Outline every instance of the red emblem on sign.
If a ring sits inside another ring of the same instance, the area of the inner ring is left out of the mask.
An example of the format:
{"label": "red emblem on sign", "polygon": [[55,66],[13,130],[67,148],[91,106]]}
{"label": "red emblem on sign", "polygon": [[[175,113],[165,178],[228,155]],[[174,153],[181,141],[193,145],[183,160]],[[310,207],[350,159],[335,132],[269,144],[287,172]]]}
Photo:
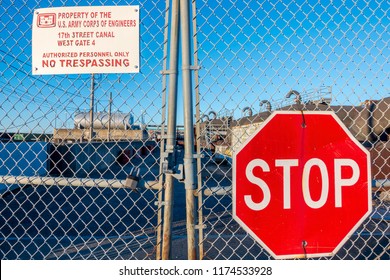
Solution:
{"label": "red emblem on sign", "polygon": [[336,253],[371,212],[371,177],[369,153],[351,134],[333,112],[274,112],[234,155],[233,170],[233,218],[275,258],[292,258],[330,256]]}
{"label": "red emblem on sign", "polygon": [[56,14],[54,13],[41,13],[43,14],[39,14],[37,18],[37,26],[40,28],[48,28],[55,27],[56,25]]}

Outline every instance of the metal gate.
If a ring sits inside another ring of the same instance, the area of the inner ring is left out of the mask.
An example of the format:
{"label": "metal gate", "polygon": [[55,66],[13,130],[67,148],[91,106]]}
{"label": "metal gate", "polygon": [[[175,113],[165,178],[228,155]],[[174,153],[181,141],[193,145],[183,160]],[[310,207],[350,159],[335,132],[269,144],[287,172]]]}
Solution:
{"label": "metal gate", "polygon": [[[18,1],[2,1],[1,13],[0,148],[0,254],[2,259],[162,259],[168,258],[231,259],[271,259],[270,255],[232,219],[232,154],[274,110],[333,110],[353,134],[371,153],[373,185],[373,213],[332,259],[389,259],[390,230],[389,225],[390,124],[389,39],[389,6],[387,1],[351,1],[341,3],[264,1],[179,1],[113,1],[38,1],[25,3]],[[53,75],[35,76],[31,74],[31,27],[34,8],[90,5],[140,5],[140,48],[141,70],[138,74]],[[185,141],[194,137],[197,145],[185,145]],[[190,50],[192,59],[182,54]],[[190,20],[182,17],[188,11]]]}

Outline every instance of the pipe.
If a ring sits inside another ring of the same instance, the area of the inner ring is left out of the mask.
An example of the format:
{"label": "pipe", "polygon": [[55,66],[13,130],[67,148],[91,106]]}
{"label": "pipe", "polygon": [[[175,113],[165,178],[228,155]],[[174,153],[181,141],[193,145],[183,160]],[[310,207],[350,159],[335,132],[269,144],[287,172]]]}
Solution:
{"label": "pipe", "polygon": [[390,187],[390,179],[379,179],[377,180],[373,180],[373,187],[379,187],[377,188],[384,187]]}
{"label": "pipe", "polygon": [[208,115],[203,114],[201,118],[201,121],[204,122],[208,122],[210,119]]}
{"label": "pipe", "polygon": [[[195,71],[194,74],[195,91],[196,113],[196,136],[197,140],[196,145],[196,151],[199,156],[201,153],[201,132],[199,119],[200,117],[200,104],[199,81],[199,71]],[[199,59],[198,58],[197,26],[196,15],[197,14],[196,1],[194,0],[192,2],[192,20],[193,42],[193,61],[195,69],[199,69],[198,64]],[[198,175],[197,188],[198,186],[197,193],[198,205],[203,205],[203,199],[201,190],[202,186],[202,175],[200,171],[202,168],[202,161],[201,157],[197,157],[197,164]],[[198,207],[197,213],[198,215],[198,240],[204,240],[203,227],[203,207]],[[198,259],[202,260],[204,255],[204,251],[203,242],[198,242]]]}
{"label": "pipe", "polygon": [[94,99],[95,84],[94,79],[94,74],[92,74],[91,77],[91,85],[90,102],[90,110],[89,114],[91,122],[91,124],[89,130],[89,138],[90,142],[93,140],[94,136]]}
{"label": "pipe", "polygon": [[294,95],[297,97],[294,100],[296,104],[300,104],[302,103],[301,96],[299,92],[295,90],[291,90],[287,93],[286,98],[290,98],[293,94]]}
{"label": "pipe", "polygon": [[[211,120],[212,120],[216,119],[217,115],[215,111],[210,111],[209,114]],[[212,114],[213,117],[211,117]]]}
{"label": "pipe", "polygon": [[232,187],[230,186],[226,186],[228,187],[214,187],[208,188],[204,190],[204,195],[207,196],[221,196],[228,195],[232,193]]}
{"label": "pipe", "polygon": [[251,108],[250,107],[246,107],[242,109],[242,112],[245,117],[245,113],[248,112],[248,116],[251,117],[253,114],[253,112]]}
{"label": "pipe", "polygon": [[182,71],[183,91],[184,113],[184,169],[185,179],[186,203],[187,236],[187,244],[188,260],[196,260],[195,224],[195,218],[196,214],[195,207],[195,200],[194,191],[197,189],[196,184],[196,168],[194,156],[194,135],[192,90],[191,67],[191,59],[190,52],[191,48],[190,43],[190,29],[189,4],[188,0],[180,0],[180,25],[181,29],[182,63],[183,70]]}
{"label": "pipe", "polygon": [[160,189],[160,185],[158,181],[148,181],[133,179],[122,180],[112,179],[101,179],[79,178],[54,177],[24,176],[11,176],[8,175],[4,176],[0,176],[0,183],[3,184],[35,185],[38,186],[40,185],[45,186],[60,186],[83,187],[99,187],[122,188],[128,188],[129,184],[141,188],[156,190]]}
{"label": "pipe", "polygon": [[[166,153],[168,157],[167,159],[168,169],[171,171],[176,164],[175,159],[176,123],[177,105],[177,76],[178,59],[179,15],[179,0],[173,0],[171,10],[170,48],[169,63],[169,75],[168,108],[168,113],[166,141],[166,147],[164,147]],[[171,238],[172,218],[174,177],[170,174],[166,173],[164,197],[164,212],[163,235],[161,259],[165,260],[170,259],[171,251]]]}
{"label": "pipe", "polygon": [[109,100],[108,117],[108,130],[107,134],[108,133],[107,137],[108,141],[110,141],[111,131],[111,124],[112,112],[111,114],[112,106],[112,92],[110,92],[109,96]]}
{"label": "pipe", "polygon": [[272,108],[271,103],[267,100],[262,100],[260,103],[260,107],[261,107],[265,104],[266,104],[266,108],[268,112],[271,112]]}
{"label": "pipe", "polygon": [[[163,168],[165,158],[164,154],[166,145],[166,133],[165,129],[166,119],[166,105],[167,81],[167,77],[163,75],[162,84],[162,99],[161,122],[160,161],[160,171],[159,182],[161,189],[159,189],[158,196],[157,224],[156,231],[157,238],[156,241],[156,259],[161,261],[162,255],[162,244],[163,214],[163,190],[162,188],[165,184],[165,180],[166,180]],[[168,49],[169,27],[170,4],[170,0],[166,0],[165,18],[164,33],[164,39],[163,62],[163,73],[167,73]]]}

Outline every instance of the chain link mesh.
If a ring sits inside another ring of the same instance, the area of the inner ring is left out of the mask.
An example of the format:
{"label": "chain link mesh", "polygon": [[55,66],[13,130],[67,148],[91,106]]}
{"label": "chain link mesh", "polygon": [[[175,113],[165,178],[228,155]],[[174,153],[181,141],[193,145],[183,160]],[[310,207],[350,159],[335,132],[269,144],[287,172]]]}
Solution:
{"label": "chain link mesh", "polygon": [[390,125],[389,62],[389,6],[387,1],[345,1],[341,2],[307,1],[238,1],[221,0],[217,1],[196,1],[197,7],[196,15],[199,65],[199,86],[201,119],[200,123],[201,133],[199,137],[204,155],[201,172],[203,181],[198,193],[204,197],[199,208],[205,225],[200,240],[200,246],[204,259],[266,259],[273,258],[232,219],[232,155],[274,110],[330,110],[335,112],[356,138],[370,151],[372,160],[372,176],[375,186],[372,193],[374,207],[372,214],[332,259],[389,259],[389,205],[388,193],[390,152],[389,139]]}
{"label": "chain link mesh", "polygon": [[[161,77],[165,23],[165,1],[147,1],[142,3],[131,1],[15,1],[4,0],[0,4],[1,23],[0,138],[0,175],[1,179],[0,220],[0,254],[2,259],[155,259],[157,215],[157,202],[158,191],[145,188],[134,190],[130,176],[137,177],[143,182],[158,180],[160,151],[154,126],[161,123],[162,91]],[[34,10],[40,7],[140,5],[141,18],[140,60],[142,68],[139,74],[95,74],[92,82],[92,75],[58,75],[32,76],[31,64],[32,26]],[[91,142],[89,131],[90,94],[93,81],[95,90],[94,111],[94,135]],[[109,112],[111,116],[111,128],[107,129]]]}

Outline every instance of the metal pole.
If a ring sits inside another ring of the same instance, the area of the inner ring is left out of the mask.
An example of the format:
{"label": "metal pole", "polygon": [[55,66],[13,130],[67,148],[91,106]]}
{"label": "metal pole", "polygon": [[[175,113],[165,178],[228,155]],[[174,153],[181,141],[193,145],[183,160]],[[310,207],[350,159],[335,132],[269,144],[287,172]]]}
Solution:
{"label": "metal pole", "polygon": [[185,179],[186,201],[187,236],[188,252],[188,259],[192,260],[196,260],[195,222],[195,200],[194,191],[196,191],[194,149],[194,135],[193,110],[192,89],[191,78],[190,33],[189,0],[180,0],[180,19],[181,33],[182,59],[183,98],[184,106],[184,169]]}
{"label": "metal pole", "polygon": [[[179,0],[173,0],[172,3],[170,47],[169,68],[169,81],[168,104],[168,120],[165,151],[167,155],[167,169],[172,171],[175,164],[176,119],[177,107],[177,76],[178,54],[178,43],[179,11]],[[170,259],[171,249],[171,238],[173,190],[174,177],[167,172],[166,177],[164,199],[164,217],[163,232],[162,255],[162,259],[165,260]]]}
{"label": "metal pole", "polygon": [[156,259],[161,261],[162,253],[161,255],[162,243],[162,223],[163,207],[162,203],[163,199],[163,187],[165,183],[165,175],[163,171],[164,155],[164,149],[166,142],[166,132],[165,128],[166,120],[166,103],[167,81],[166,72],[167,68],[168,48],[169,15],[170,7],[170,0],[166,0],[164,34],[164,40],[163,63],[163,69],[162,76],[163,74],[162,85],[162,110],[161,115],[162,119],[161,124],[160,154],[160,172],[159,181],[161,188],[158,193],[158,204],[157,225],[156,230],[157,234],[156,249]]}
{"label": "metal pole", "polygon": [[94,132],[94,84],[95,86],[94,79],[94,74],[92,74],[91,77],[91,85],[90,102],[90,116],[89,114],[91,124],[90,125],[90,129],[89,138],[91,142],[94,136],[93,134]]}
{"label": "metal pole", "polygon": [[160,185],[158,181],[151,181],[127,179],[126,180],[108,179],[101,179],[79,178],[55,177],[44,177],[34,176],[30,177],[26,176],[4,176],[0,175],[0,184],[16,185],[17,184],[23,186],[27,185],[42,186],[64,186],[81,187],[79,186],[88,187],[98,187],[105,188],[103,187],[116,188],[129,188],[128,185],[132,185],[137,188],[141,188],[153,190],[157,190],[160,189]]}
{"label": "metal pole", "polygon": [[107,140],[110,141],[111,127],[111,118],[112,102],[112,92],[110,92],[109,96],[109,100],[108,117],[108,131]]}
{"label": "metal pole", "polygon": [[[197,210],[198,218],[198,238],[199,242],[198,249],[198,258],[202,261],[204,253],[203,242],[203,209],[202,205],[203,201],[202,190],[201,157],[197,157],[197,184],[198,212]],[[199,71],[195,71],[194,76],[195,90],[195,94],[196,122],[196,144],[197,148],[196,151],[199,156],[201,153],[201,130],[200,126],[201,122],[200,107],[199,79]],[[193,40],[193,56],[194,60],[193,63],[194,67],[198,70],[198,47],[197,38],[196,5],[196,0],[192,0],[192,18]]]}

